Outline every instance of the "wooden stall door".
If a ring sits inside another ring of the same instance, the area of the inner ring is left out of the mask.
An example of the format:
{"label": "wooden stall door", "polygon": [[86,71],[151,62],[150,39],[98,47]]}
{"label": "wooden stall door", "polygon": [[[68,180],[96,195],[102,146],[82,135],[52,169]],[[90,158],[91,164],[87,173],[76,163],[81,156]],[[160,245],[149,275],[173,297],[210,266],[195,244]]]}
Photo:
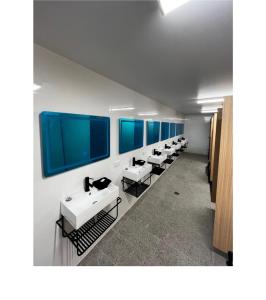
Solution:
{"label": "wooden stall door", "polygon": [[218,166],[217,186],[216,197],[216,204],[213,239],[213,246],[218,249],[226,253],[229,251],[233,251],[233,189],[232,185],[233,173],[233,103],[232,105],[233,97],[225,97],[222,115],[221,132],[220,146]]}

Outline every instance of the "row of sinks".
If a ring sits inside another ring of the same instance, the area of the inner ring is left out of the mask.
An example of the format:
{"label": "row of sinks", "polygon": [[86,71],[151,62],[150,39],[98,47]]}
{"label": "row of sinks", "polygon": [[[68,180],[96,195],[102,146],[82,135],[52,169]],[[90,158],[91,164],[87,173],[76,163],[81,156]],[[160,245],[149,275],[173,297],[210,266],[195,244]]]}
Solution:
{"label": "row of sinks", "polygon": [[[90,219],[94,217],[97,213],[113,202],[113,201],[119,197],[119,187],[111,182],[106,188],[100,190],[95,187],[91,187],[90,191],[86,192],[82,191],[74,194],[61,201],[61,213],[68,221],[72,225],[74,229],[79,229],[83,225]],[[148,163],[146,162],[142,165],[138,165],[126,167],[123,171],[123,176],[136,182],[138,182],[152,171],[152,164],[156,164],[161,165],[166,158],[167,160],[167,156],[171,155],[177,150],[181,148],[181,144],[179,143],[176,145],[171,145],[170,149],[161,148],[157,149],[162,153],[159,155],[150,155],[147,159]]]}
{"label": "row of sinks", "polygon": [[148,162],[141,166],[137,165],[128,167],[123,170],[123,177],[125,177],[136,182],[138,182],[152,171],[152,164],[160,165],[166,160],[168,156],[170,156],[175,153],[175,152],[181,148],[181,143],[177,143],[177,145],[172,145],[171,144],[170,149],[163,148],[159,148],[156,150],[162,153],[160,155],[156,155],[152,154],[153,155],[148,156],[147,161]]}

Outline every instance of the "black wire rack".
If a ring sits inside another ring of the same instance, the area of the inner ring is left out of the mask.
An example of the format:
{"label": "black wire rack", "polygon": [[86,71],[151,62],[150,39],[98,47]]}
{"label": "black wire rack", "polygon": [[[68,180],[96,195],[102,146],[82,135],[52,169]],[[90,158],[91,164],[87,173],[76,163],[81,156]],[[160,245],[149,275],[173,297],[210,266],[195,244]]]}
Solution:
{"label": "black wire rack", "polygon": [[152,165],[152,169],[151,173],[152,175],[154,174],[159,176],[164,172],[166,168],[166,165],[163,161],[162,164],[150,162],[147,162]]}
{"label": "black wire rack", "polygon": [[180,155],[178,154],[180,153],[176,152],[172,154],[172,156],[177,157]]}
{"label": "black wire rack", "polygon": [[[56,223],[62,230],[62,235],[64,238],[67,237],[75,247],[77,250],[77,255],[80,256],[88,249],[92,246],[97,239],[112,225],[118,216],[118,207],[122,200],[119,196],[116,200],[116,204],[108,211],[101,210],[98,214],[89,220],[77,230],[75,229],[69,232],[65,231],[65,219],[62,215],[59,220],[56,221]],[[109,214],[112,210],[116,209],[116,216],[114,217]]]}
{"label": "black wire rack", "polygon": [[159,176],[166,170],[164,168],[156,166],[154,166],[151,172],[151,174],[154,174]]}
{"label": "black wire rack", "polygon": [[[125,177],[123,177],[121,181],[122,183],[123,191],[135,197],[139,197],[151,184],[151,178],[152,174],[150,172],[147,177],[144,179],[138,182],[132,180]],[[149,180],[149,184],[144,183],[148,180]]]}
{"label": "black wire rack", "polygon": [[168,158],[163,162],[166,164],[172,164],[174,160],[170,158]]}

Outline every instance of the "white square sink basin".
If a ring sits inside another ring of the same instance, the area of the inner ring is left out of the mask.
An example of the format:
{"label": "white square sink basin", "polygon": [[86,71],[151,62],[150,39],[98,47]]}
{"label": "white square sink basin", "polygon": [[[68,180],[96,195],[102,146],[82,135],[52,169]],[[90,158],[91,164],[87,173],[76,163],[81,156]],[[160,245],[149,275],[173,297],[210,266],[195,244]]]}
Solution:
{"label": "white square sink basin", "polygon": [[96,187],[90,188],[90,192],[82,192],[69,196],[73,199],[70,202],[65,199],[61,201],[61,213],[75,229],[79,228],[83,225],[90,219],[116,199],[119,195],[119,187],[110,182],[108,187],[102,190],[98,190]]}
{"label": "white square sink basin", "polygon": [[175,150],[179,150],[181,147],[181,143],[177,142],[177,145],[173,145],[173,148],[175,148]]}
{"label": "white square sink basin", "polygon": [[136,182],[140,181],[141,179],[151,172],[152,168],[151,164],[148,164],[146,163],[142,166],[137,165],[135,166],[130,166],[124,169],[122,175],[127,178]]}
{"label": "white square sink basin", "polygon": [[150,155],[147,160],[148,162],[156,164],[161,165],[163,161],[167,159],[167,155],[165,154],[160,154],[162,155],[157,156],[159,155]]}
{"label": "white square sink basin", "polygon": [[184,147],[187,142],[187,139],[183,140],[181,142],[182,147],[183,145]]}
{"label": "white square sink basin", "polygon": [[166,148],[162,149],[162,153],[170,156],[171,155],[175,152],[175,150],[172,146],[170,149],[164,149]]}

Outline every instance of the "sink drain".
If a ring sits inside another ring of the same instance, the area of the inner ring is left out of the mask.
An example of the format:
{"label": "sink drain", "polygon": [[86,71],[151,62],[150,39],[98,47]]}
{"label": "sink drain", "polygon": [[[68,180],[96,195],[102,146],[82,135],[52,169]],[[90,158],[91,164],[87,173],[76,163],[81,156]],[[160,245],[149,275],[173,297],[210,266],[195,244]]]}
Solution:
{"label": "sink drain", "polygon": [[175,191],[174,193],[175,195],[179,195],[181,194]]}

